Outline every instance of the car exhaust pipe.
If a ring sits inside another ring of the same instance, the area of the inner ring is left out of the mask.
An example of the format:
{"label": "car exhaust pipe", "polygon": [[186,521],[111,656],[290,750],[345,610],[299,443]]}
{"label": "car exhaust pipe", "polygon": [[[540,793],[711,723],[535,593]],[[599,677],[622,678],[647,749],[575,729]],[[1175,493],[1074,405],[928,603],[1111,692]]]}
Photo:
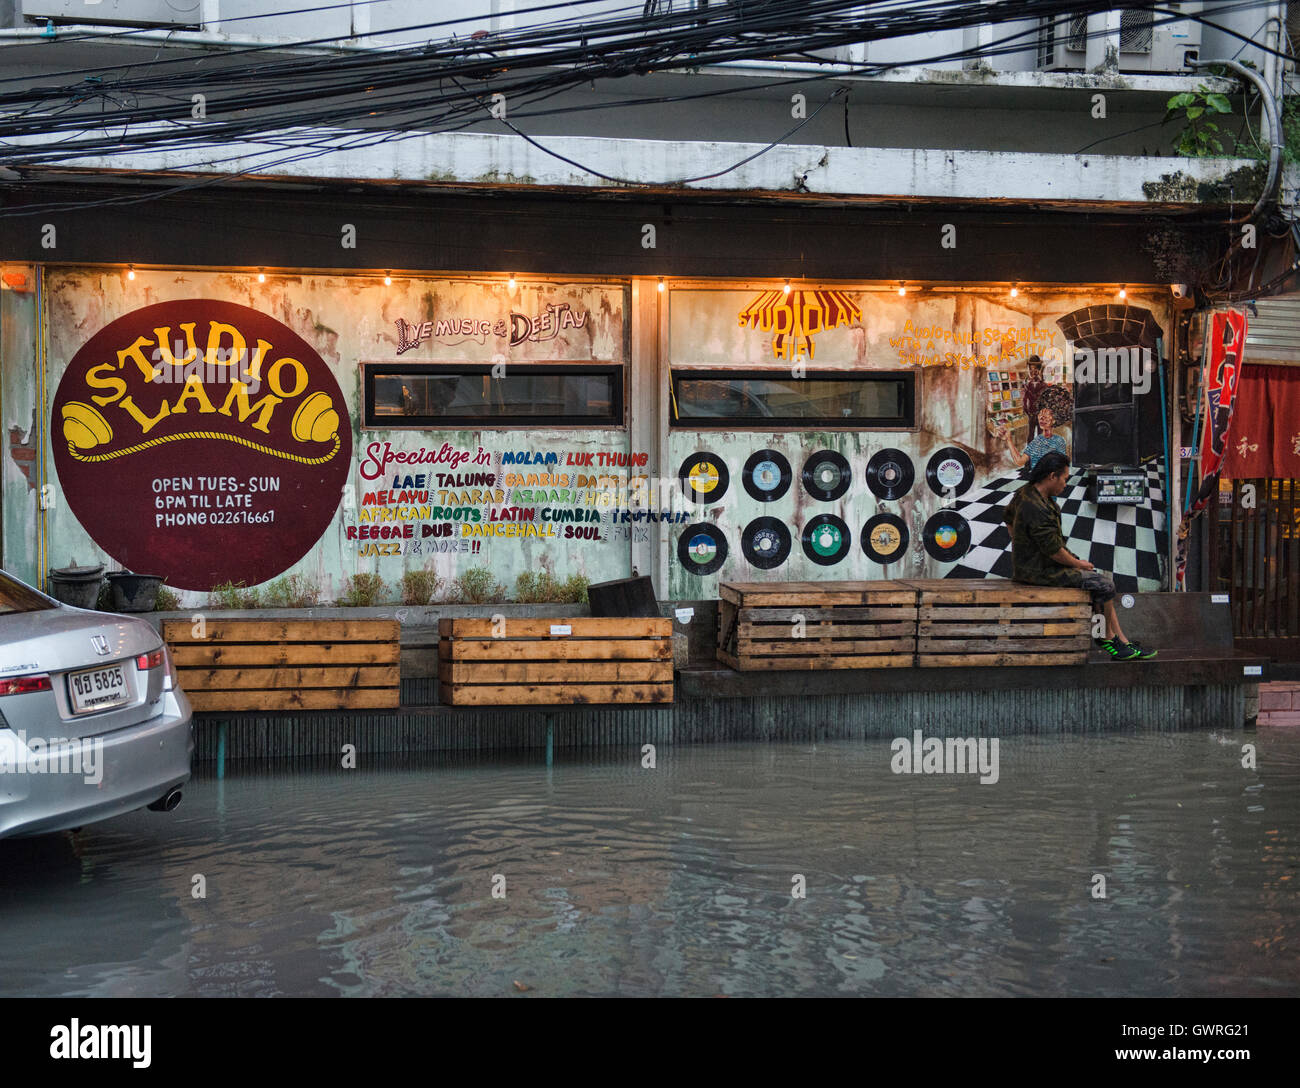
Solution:
{"label": "car exhaust pipe", "polygon": [[150,811],[170,812],[176,809],[182,801],[182,792],[180,788],[174,788],[161,798],[147,806]]}

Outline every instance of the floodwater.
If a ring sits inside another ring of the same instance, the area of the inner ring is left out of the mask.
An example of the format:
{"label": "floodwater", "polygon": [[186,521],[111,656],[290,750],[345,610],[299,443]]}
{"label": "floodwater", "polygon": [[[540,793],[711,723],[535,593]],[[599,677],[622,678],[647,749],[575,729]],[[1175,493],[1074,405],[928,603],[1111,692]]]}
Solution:
{"label": "floodwater", "polygon": [[[322,765],[202,772],[172,815],[142,812],[70,834],[0,844],[0,995],[458,995],[528,997],[577,995],[1300,995],[1297,833],[1300,828],[1300,733],[1003,737],[996,784],[969,775],[892,773],[889,741],[659,748],[655,769],[643,769],[640,751],[559,754],[549,770],[541,753],[452,761],[429,757],[354,770]],[[1255,744],[1258,769],[1242,768],[1242,744]]]}

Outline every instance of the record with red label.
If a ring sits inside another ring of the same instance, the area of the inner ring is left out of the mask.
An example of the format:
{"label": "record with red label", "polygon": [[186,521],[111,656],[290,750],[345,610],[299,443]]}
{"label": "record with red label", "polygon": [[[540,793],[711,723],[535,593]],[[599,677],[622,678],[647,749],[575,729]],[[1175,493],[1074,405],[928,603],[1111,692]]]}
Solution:
{"label": "record with red label", "polygon": [[974,466],[969,456],[958,447],[945,447],[932,455],[927,464],[926,471],[926,481],[935,493],[947,497],[951,490],[952,496],[959,496],[969,489],[974,480]]}
{"label": "record with red label", "polygon": [[961,558],[971,546],[971,531],[968,523],[962,515],[952,510],[941,510],[933,515],[927,520],[924,531],[924,546],[930,556],[942,562],[952,562]]}
{"label": "record with red label", "polygon": [[790,530],[784,522],[777,518],[764,516],[756,519],[747,525],[741,535],[742,551],[747,561],[758,569],[769,570],[780,566],[789,556],[792,542]]}
{"label": "record with red label", "polygon": [[891,501],[901,499],[909,492],[914,482],[915,471],[911,460],[904,452],[894,448],[888,448],[878,451],[872,456],[867,466],[866,475],[868,487],[878,499]]}

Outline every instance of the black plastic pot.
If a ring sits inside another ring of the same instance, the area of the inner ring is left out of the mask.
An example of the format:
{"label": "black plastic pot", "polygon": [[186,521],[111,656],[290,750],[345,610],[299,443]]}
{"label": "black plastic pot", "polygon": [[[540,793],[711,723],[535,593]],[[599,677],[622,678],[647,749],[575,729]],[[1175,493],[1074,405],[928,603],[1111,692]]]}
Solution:
{"label": "black plastic pot", "polygon": [[96,606],[104,577],[104,567],[100,565],[91,567],[72,567],[49,570],[50,595],[60,602],[74,607],[93,610]]}
{"label": "black plastic pot", "polygon": [[114,611],[127,613],[152,612],[155,608],[158,591],[163,581],[163,577],[121,572],[115,572],[107,575],[111,588]]}

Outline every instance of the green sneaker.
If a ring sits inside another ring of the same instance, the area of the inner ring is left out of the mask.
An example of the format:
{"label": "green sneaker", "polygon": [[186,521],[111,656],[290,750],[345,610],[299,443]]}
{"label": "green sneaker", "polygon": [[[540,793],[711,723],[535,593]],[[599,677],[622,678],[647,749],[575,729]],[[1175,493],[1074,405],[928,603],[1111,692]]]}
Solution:
{"label": "green sneaker", "polygon": [[1137,651],[1138,659],[1144,660],[1153,658],[1157,656],[1158,650],[1144,648],[1138,641],[1134,640],[1128,644]]}
{"label": "green sneaker", "polygon": [[1140,659],[1142,652],[1132,645],[1115,639],[1104,640],[1103,650],[1109,654],[1111,658],[1118,661],[1135,660]]}

